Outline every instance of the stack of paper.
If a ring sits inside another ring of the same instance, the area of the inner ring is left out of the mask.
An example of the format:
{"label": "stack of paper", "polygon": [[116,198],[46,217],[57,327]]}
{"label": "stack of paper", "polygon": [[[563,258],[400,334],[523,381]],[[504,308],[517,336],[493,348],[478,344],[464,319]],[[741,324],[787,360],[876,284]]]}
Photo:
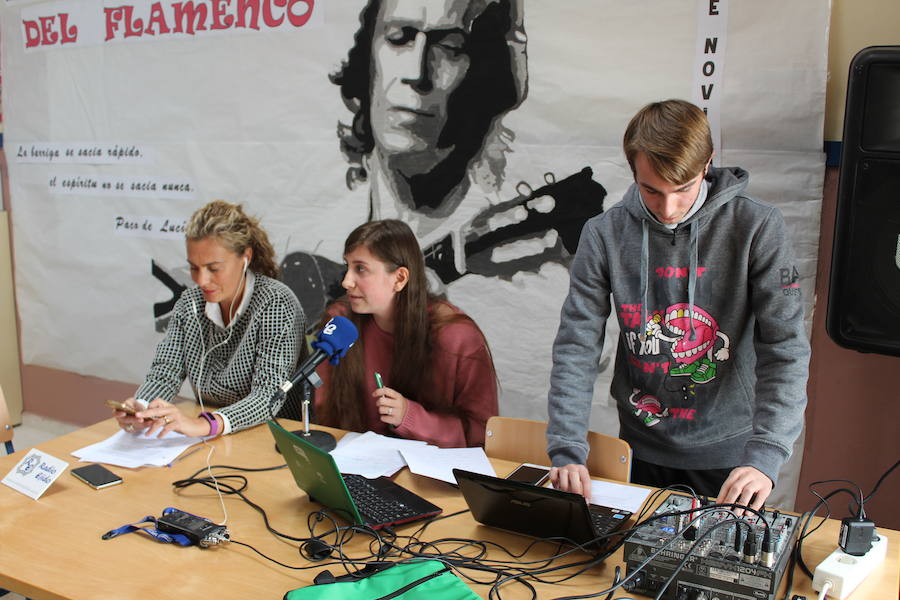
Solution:
{"label": "stack of paper", "polygon": [[400,451],[426,448],[427,444],[423,441],[402,439],[389,437],[369,431],[362,434],[348,433],[342,438],[335,449],[331,453],[341,473],[361,475],[370,479],[382,476],[391,476],[406,465]]}
{"label": "stack of paper", "polygon": [[96,462],[131,468],[146,466],[165,466],[171,463],[187,448],[203,440],[201,438],[187,437],[179,433],[170,432],[162,438],[158,438],[154,435],[148,437],[140,434],[130,434],[121,430],[107,439],[72,452],[72,454],[83,461]]}
{"label": "stack of paper", "polygon": [[420,441],[388,437],[370,431],[363,434],[347,433],[331,453],[341,473],[361,475],[370,478],[392,475],[407,465],[413,473],[438,479],[456,484],[451,469],[456,468],[497,476],[482,448],[439,448]]}

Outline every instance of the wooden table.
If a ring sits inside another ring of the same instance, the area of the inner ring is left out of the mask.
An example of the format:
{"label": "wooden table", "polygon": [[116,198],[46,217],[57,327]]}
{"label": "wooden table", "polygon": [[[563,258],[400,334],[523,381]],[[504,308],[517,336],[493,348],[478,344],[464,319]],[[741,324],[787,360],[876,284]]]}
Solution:
{"label": "wooden table", "polygon": [[[66,598],[102,599],[281,598],[286,591],[308,584],[326,566],[302,559],[295,543],[289,543],[268,533],[259,514],[235,496],[225,496],[230,536],[286,564],[313,568],[293,571],[270,562],[236,543],[208,549],[158,543],[139,533],[103,541],[102,533],[150,514],[158,516],[165,507],[176,507],[220,522],[224,516],[216,493],[200,485],[176,492],[170,482],[187,477],[206,465],[207,448],[185,456],[169,468],[111,469],[124,477],[124,484],[96,491],[65,472],[37,502],[0,484],[0,586],[36,600]],[[247,474],[250,482],[245,494],[266,509],[274,529],[298,537],[308,536],[307,515],[316,508],[296,486],[288,470]],[[283,464],[267,427],[263,426],[212,441],[212,464],[263,468]],[[422,538],[458,537],[491,540],[516,550],[524,548],[530,539],[477,525],[467,513],[433,523]],[[888,559],[852,596],[858,599],[897,599],[900,557],[900,532],[881,530],[889,538]],[[607,562],[561,585],[535,584],[540,599],[599,591],[609,585],[615,565],[623,563],[621,550]],[[111,419],[39,445],[40,450],[78,466],[70,452],[106,438],[117,430]],[[457,490],[449,484],[414,475],[404,468],[395,479],[443,508],[446,515],[466,507]],[[803,544],[807,564],[814,566],[835,548],[839,523],[830,521]],[[797,572],[793,591],[815,599],[808,578]],[[5,475],[22,456],[22,451],[0,458],[0,476]],[[523,587],[513,584],[504,588],[503,598],[529,598]],[[504,475],[517,465],[508,461],[493,460],[498,475]],[[528,559],[538,559],[552,553],[546,544],[529,552]],[[488,586],[472,585],[477,594],[487,598]],[[398,527],[398,533],[410,533],[418,526]],[[300,424],[282,421],[288,429],[297,429]],[[362,553],[362,538],[351,548]],[[332,572],[341,572],[341,566],[330,566]],[[483,580],[484,574],[469,573]],[[620,590],[614,597],[628,595]]]}

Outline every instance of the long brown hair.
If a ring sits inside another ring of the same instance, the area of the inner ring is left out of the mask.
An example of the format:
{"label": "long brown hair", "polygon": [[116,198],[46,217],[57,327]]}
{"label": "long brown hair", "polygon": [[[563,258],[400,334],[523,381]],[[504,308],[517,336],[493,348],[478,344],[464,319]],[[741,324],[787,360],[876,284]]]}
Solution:
{"label": "long brown hair", "polygon": [[279,269],[275,261],[274,250],[265,231],[260,227],[259,220],[244,213],[242,206],[215,199],[199,209],[191,217],[186,229],[186,238],[189,242],[212,237],[230,251],[240,255],[248,248],[252,249],[250,269],[257,273],[276,279],[279,275]]}
{"label": "long brown hair", "polygon": [[[481,333],[476,324],[466,315],[457,311],[447,302],[428,292],[423,255],[415,235],[405,222],[397,220],[380,220],[366,223],[356,228],[347,238],[344,248],[344,255],[363,245],[392,273],[402,266],[409,271],[409,281],[395,297],[392,366],[390,376],[391,387],[422,405],[428,411],[451,412],[453,398],[440,397],[433,383],[432,354],[435,333],[442,327],[452,323],[469,322]],[[322,424],[358,431],[363,430],[363,411],[359,403],[365,392],[364,353],[364,341],[361,337],[356,347],[333,369],[329,387],[329,397],[319,408],[319,419]],[[352,313],[347,297],[343,297],[328,308],[322,324],[335,312],[348,315],[360,331],[373,315]]]}

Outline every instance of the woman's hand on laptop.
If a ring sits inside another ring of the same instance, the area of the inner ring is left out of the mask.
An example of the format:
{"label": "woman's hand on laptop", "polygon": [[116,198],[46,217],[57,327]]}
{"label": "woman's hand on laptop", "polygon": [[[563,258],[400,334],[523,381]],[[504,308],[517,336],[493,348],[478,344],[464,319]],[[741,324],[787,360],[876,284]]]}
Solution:
{"label": "woman's hand on laptop", "polygon": [[589,503],[591,496],[591,480],[590,475],[585,465],[579,464],[569,464],[561,467],[552,467],[550,471],[550,479],[554,488],[565,491],[581,494]]}

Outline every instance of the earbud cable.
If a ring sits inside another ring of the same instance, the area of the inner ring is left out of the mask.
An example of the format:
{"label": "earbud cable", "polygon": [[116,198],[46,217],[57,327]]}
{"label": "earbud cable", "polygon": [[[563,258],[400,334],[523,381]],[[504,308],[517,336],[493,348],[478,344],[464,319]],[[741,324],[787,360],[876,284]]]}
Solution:
{"label": "earbud cable", "polygon": [[[201,412],[205,410],[201,390],[203,367],[206,359],[211,352],[229,341],[233,332],[233,321],[235,309],[235,302],[239,290],[242,290],[245,283],[246,273],[250,262],[244,257],[244,266],[241,277],[230,302],[228,317],[228,334],[224,340],[204,351],[205,344],[201,321],[195,304],[194,309],[200,331],[201,350],[202,352],[197,381],[194,391],[197,400],[200,406]],[[223,521],[217,525],[226,526],[228,521],[228,513],[219,484],[212,471],[211,459],[216,447],[209,444],[206,437],[202,441],[209,449],[206,459],[207,472],[214,484],[214,488],[218,495],[223,514]]]}

